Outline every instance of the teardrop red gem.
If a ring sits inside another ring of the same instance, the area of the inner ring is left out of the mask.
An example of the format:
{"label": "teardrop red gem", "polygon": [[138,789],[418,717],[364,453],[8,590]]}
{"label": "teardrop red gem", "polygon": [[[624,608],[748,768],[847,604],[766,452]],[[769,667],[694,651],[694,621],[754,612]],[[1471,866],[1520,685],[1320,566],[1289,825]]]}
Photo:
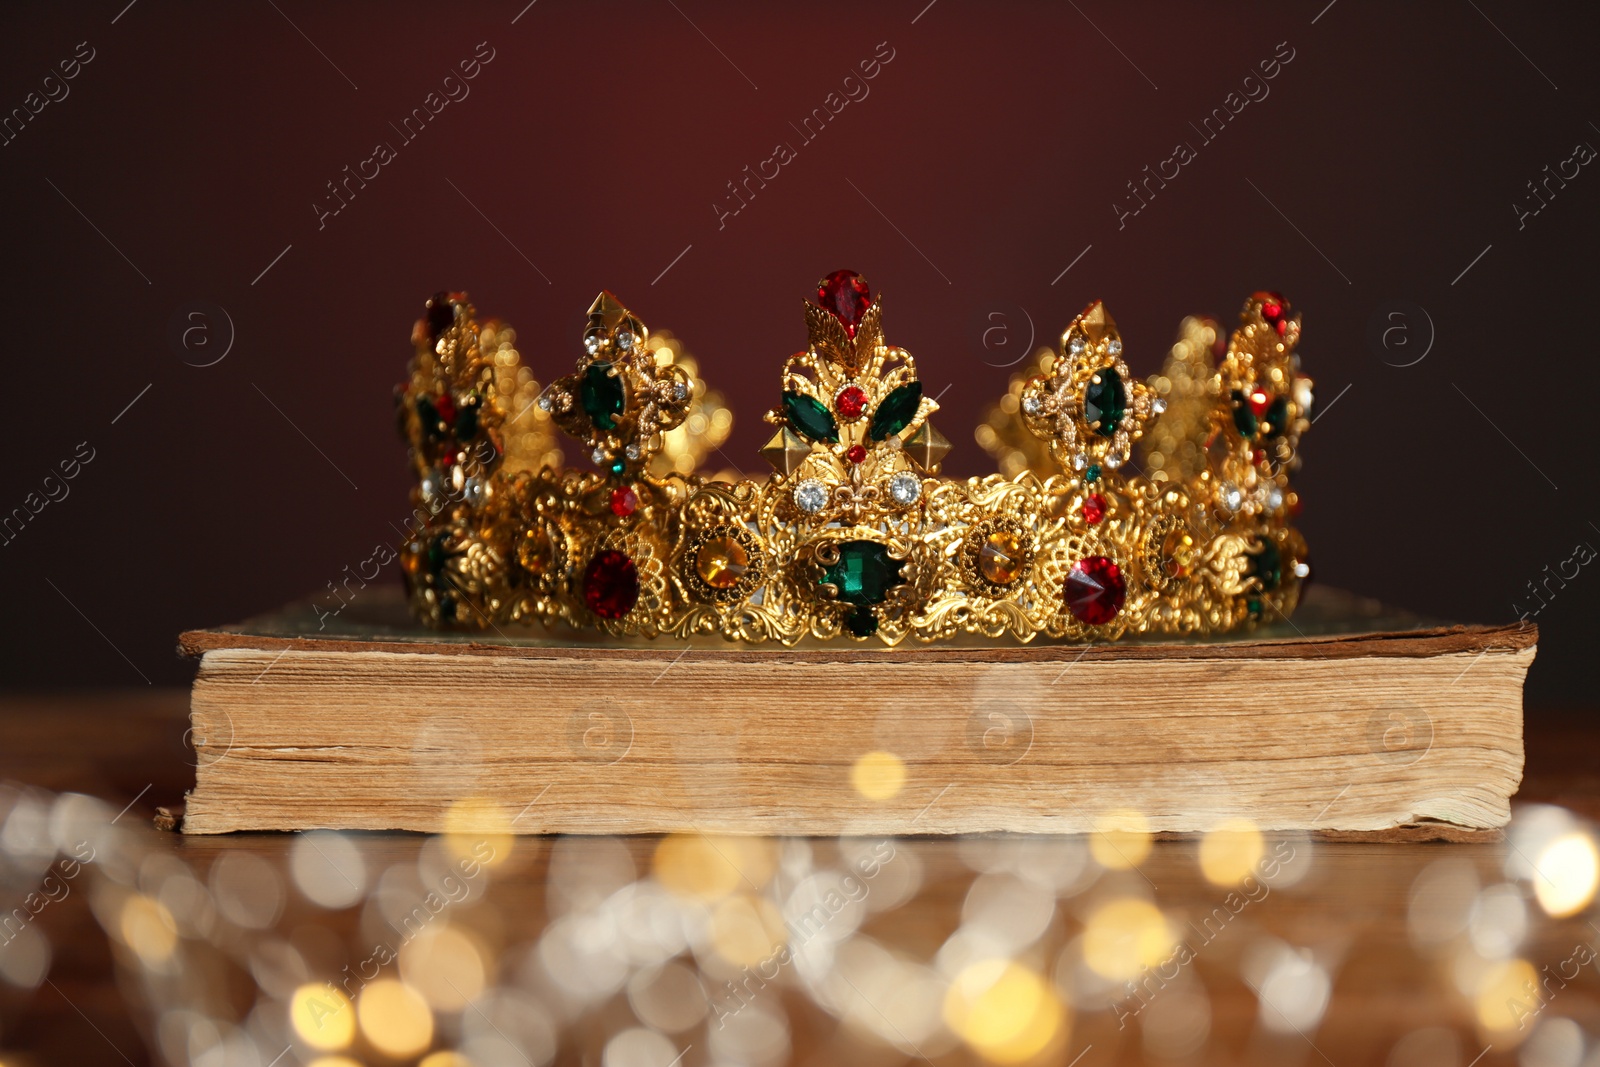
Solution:
{"label": "teardrop red gem", "polygon": [[849,337],[853,338],[863,315],[871,303],[870,289],[865,279],[854,271],[837,270],[819,280],[817,294],[818,303],[840,321]]}

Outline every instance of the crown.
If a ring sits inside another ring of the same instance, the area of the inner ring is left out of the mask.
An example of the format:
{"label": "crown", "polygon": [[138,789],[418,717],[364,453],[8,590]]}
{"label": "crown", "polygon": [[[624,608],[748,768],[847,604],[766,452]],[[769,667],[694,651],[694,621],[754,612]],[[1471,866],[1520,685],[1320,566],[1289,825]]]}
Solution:
{"label": "crown", "polygon": [[[939,405],[925,393],[912,354],[884,340],[882,301],[854,271],[827,275],[804,306],[808,345],[782,364],[780,403],[764,416],[776,430],[761,452],[775,470],[766,481],[698,472],[727,437],[732,417],[678,340],[648,327],[607,291],[591,305],[576,369],[542,389],[516,351],[514,331],[496,320],[480,321],[464,293],[437,293],[416,325],[410,377],[395,397],[416,480],[401,560],[413,613],[431,625],[480,628],[534,622],[633,636],[719,634],[732,641],[795,643],[806,637],[928,641],[966,634],[1093,641],[1145,634],[1194,634],[1236,631],[1292,612],[1310,572],[1305,541],[1289,523],[1300,503],[1290,483],[1311,404],[1311,381],[1299,372],[1300,317],[1278,293],[1252,294],[1225,344],[1215,321],[1186,318],[1161,374],[1140,382],[1131,375],[1115,321],[1096,301],[1067,326],[1058,350],[1041,349],[990,413],[976,438],[999,459],[1002,473],[959,481],[938,476],[951,444],[931,423]],[[556,431],[578,442],[596,470],[563,467]]]}

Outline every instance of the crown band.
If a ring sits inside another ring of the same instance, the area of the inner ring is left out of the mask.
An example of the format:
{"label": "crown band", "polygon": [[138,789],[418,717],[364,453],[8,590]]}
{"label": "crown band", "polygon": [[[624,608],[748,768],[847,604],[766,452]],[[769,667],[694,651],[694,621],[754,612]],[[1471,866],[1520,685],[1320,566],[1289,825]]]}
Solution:
{"label": "crown band", "polygon": [[[1161,374],[1138,382],[1125,364],[1116,324],[1097,301],[1071,322],[1060,344],[1016,377],[977,438],[1001,459],[1001,474],[955,482],[937,476],[950,444],[928,420],[939,406],[923,393],[911,353],[884,342],[881,305],[859,275],[842,270],[824,278],[805,310],[809,345],[783,364],[781,404],[765,416],[777,431],[761,451],[775,469],[768,481],[712,478],[695,470],[726,437],[732,419],[675,339],[648,328],[608,292],[591,306],[577,370],[541,390],[516,351],[514,333],[498,321],[478,322],[464,294],[437,294],[414,329],[415,358],[395,400],[415,475],[415,517],[401,557],[413,613],[434,626],[484,627],[536,621],[645,637],[719,634],[730,640],[792,644],[804,638],[944,639],[960,634],[1104,641],[1131,634],[1194,634],[1233,631],[1292,611],[1310,571],[1305,542],[1288,523],[1299,502],[1289,483],[1311,404],[1311,381],[1298,372],[1299,317],[1277,293],[1254,293],[1215,364],[1216,324],[1188,318]],[[557,428],[580,443],[599,471],[565,469],[554,441]]]}

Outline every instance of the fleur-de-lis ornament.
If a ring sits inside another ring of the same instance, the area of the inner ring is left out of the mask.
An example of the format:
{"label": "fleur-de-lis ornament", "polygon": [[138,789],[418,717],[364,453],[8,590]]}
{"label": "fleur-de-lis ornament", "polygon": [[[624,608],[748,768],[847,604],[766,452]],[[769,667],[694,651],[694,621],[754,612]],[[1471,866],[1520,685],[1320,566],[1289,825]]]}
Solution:
{"label": "fleur-de-lis ornament", "polygon": [[818,522],[841,520],[856,522],[906,511],[922,499],[924,479],[934,475],[951,445],[927,420],[939,406],[924,394],[911,353],[885,343],[881,323],[882,301],[872,299],[865,279],[851,271],[836,271],[819,281],[817,301],[804,303],[808,332],[808,349],[789,358],[784,365],[782,405],[765,416],[780,429],[761,451],[789,487],[799,516]]}

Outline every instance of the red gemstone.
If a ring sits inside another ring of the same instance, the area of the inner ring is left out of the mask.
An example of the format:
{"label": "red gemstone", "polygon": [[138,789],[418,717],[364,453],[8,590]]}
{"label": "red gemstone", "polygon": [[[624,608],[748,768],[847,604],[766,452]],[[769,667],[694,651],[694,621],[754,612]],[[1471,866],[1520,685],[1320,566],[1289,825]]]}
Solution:
{"label": "red gemstone", "polygon": [[839,414],[847,420],[858,420],[864,412],[867,398],[863,390],[856,386],[848,386],[836,396],[835,405]]}
{"label": "red gemstone", "polygon": [[1256,389],[1249,394],[1249,403],[1252,411],[1258,419],[1264,417],[1271,403],[1271,396],[1261,389]]}
{"label": "red gemstone", "polygon": [[448,393],[443,393],[435,402],[435,408],[440,418],[448,425],[454,425],[456,414],[456,407],[452,396]]}
{"label": "red gemstone", "polygon": [[848,336],[853,338],[860,320],[871,303],[870,290],[864,278],[854,271],[838,270],[821,279],[818,284],[818,303],[837,318],[843,325]]}
{"label": "red gemstone", "polygon": [[624,552],[607,550],[598,553],[590,560],[583,573],[582,589],[585,604],[594,615],[604,619],[620,619],[633,609],[639,594],[639,580],[634,562]]}
{"label": "red gemstone", "polygon": [[1287,309],[1287,303],[1280,294],[1269,292],[1257,294],[1262,301],[1261,312],[1264,321],[1275,329],[1280,336],[1286,332],[1288,324]]}
{"label": "red gemstone", "polygon": [[610,498],[610,507],[613,513],[620,517],[627,517],[634,513],[638,505],[637,494],[630,486],[621,486],[612,490]]}
{"label": "red gemstone", "polygon": [[1085,521],[1091,525],[1098,525],[1103,519],[1106,513],[1108,505],[1104,496],[1096,493],[1085,498],[1081,508]]}
{"label": "red gemstone", "polygon": [[1112,621],[1120,611],[1125,601],[1126,585],[1117,564],[1102,555],[1079,560],[1072,565],[1066,581],[1065,602],[1074,617],[1089,625],[1101,625]]}
{"label": "red gemstone", "polygon": [[855,464],[859,464],[863,462],[867,455],[867,449],[863,446],[859,444],[853,446],[847,451],[846,456],[851,463]]}

